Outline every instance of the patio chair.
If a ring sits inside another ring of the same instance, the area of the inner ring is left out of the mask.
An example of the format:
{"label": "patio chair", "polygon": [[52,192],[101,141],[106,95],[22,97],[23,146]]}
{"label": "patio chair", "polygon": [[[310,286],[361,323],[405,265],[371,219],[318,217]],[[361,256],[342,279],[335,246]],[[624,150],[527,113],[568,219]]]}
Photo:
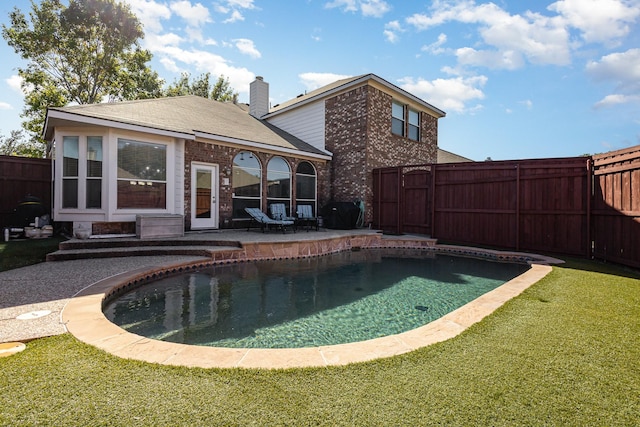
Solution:
{"label": "patio chair", "polygon": [[293,226],[295,221],[287,220],[280,220],[272,219],[258,208],[245,208],[245,211],[251,216],[252,220],[248,227],[248,231],[254,221],[259,224],[263,233],[267,229],[273,227],[277,229],[281,229],[285,234],[287,226]]}
{"label": "patio chair", "polygon": [[302,226],[308,226],[307,232],[315,225],[316,231],[320,230],[319,229],[319,222],[318,218],[313,215],[312,210],[312,205],[297,205],[296,211],[298,220],[298,223]]}
{"label": "patio chair", "polygon": [[296,217],[287,216],[286,209],[286,205],[283,203],[273,203],[269,205],[270,214],[272,218],[278,220],[295,221]]}

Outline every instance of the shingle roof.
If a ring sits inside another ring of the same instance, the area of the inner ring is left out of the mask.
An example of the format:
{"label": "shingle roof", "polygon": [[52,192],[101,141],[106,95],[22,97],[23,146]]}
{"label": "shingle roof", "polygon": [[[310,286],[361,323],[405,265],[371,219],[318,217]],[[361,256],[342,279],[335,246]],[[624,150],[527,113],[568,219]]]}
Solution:
{"label": "shingle roof", "polygon": [[354,77],[342,79],[321,87],[312,91],[306,93],[290,100],[278,104],[271,109],[270,112],[278,111],[292,105],[314,97],[330,91],[341,86],[345,86],[367,75],[360,75]]}
{"label": "shingle roof", "polygon": [[277,105],[271,109],[265,117],[276,115],[285,110],[306,102],[311,102],[315,100],[344,89],[362,84],[371,80],[376,82],[387,88],[391,91],[402,95],[423,106],[434,114],[437,118],[446,116],[445,112],[414,95],[374,74],[369,73],[336,81],[315,90],[299,96],[295,98]]}
{"label": "shingle roof", "polygon": [[86,122],[92,119],[103,119],[118,124],[134,125],[155,130],[175,132],[194,136],[199,133],[235,139],[250,142],[270,145],[276,147],[303,151],[316,154],[327,154],[305,142],[263,121],[250,116],[246,105],[215,101],[197,96],[179,96],[144,100],[51,108],[51,115],[55,116],[55,111],[77,116],[77,120]]}
{"label": "shingle roof", "polygon": [[437,163],[450,163],[469,162],[473,162],[473,160],[445,150],[438,148],[437,155]]}

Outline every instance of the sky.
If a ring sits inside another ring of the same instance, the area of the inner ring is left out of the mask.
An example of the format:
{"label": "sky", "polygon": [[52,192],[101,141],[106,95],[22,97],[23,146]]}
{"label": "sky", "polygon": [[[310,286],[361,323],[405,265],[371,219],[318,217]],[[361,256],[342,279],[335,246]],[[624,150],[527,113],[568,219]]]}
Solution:
{"label": "sky", "polygon": [[[152,67],[169,84],[186,71],[195,77],[209,71],[215,79],[222,74],[239,94],[239,101],[249,103],[249,84],[258,75],[269,83],[271,105],[275,105],[338,79],[372,73],[404,89],[447,113],[439,122],[439,147],[477,161],[567,157],[606,152],[640,144],[640,0],[516,0],[487,2],[470,0],[401,1],[377,0],[124,0],[144,25],[145,37],[140,44],[153,53]],[[8,135],[11,130],[20,128],[23,99],[17,69],[26,64],[2,38],[0,48],[0,134]],[[9,24],[8,13],[16,6],[25,13],[31,9],[29,0],[0,1],[0,24]]]}

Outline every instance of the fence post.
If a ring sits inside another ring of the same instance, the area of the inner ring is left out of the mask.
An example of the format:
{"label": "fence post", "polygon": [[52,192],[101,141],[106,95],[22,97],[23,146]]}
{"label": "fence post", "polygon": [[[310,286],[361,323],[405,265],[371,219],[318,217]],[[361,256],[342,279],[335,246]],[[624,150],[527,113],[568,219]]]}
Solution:
{"label": "fence post", "polygon": [[593,166],[593,160],[592,156],[589,156],[586,161],[587,175],[587,188],[585,192],[586,196],[586,242],[587,246],[586,251],[586,255],[588,259],[594,259],[594,246],[592,241],[591,218],[592,203],[594,195],[593,178],[594,171]]}
{"label": "fence post", "polygon": [[401,235],[403,231],[402,228],[403,218],[401,218],[403,211],[404,206],[402,205],[403,201],[402,197],[403,189],[403,177],[402,175],[403,171],[402,167],[396,167],[398,179],[397,185],[396,204],[397,208],[396,217],[397,218],[396,229],[397,234]]}
{"label": "fence post", "polygon": [[520,177],[520,172],[519,163],[516,163],[515,167],[516,169],[516,208],[515,206],[516,214],[515,223],[516,231],[515,229],[516,237],[515,247],[516,251],[520,251],[520,223],[521,219],[520,214],[520,200],[521,196],[520,192],[521,188]]}
{"label": "fence post", "polygon": [[435,205],[436,197],[435,198],[436,192],[436,177],[437,163],[433,163],[431,166],[431,177],[432,181],[431,186],[431,236],[429,237],[435,238],[436,209]]}

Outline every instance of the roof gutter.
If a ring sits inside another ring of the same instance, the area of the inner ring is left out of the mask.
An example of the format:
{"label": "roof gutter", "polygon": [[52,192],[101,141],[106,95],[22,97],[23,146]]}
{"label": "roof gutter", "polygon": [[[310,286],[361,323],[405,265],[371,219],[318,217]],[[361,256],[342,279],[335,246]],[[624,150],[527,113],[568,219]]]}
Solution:
{"label": "roof gutter", "polygon": [[324,160],[332,160],[332,153],[324,150],[326,154],[313,153],[297,149],[283,147],[262,143],[234,138],[221,135],[213,134],[199,131],[195,131],[195,137],[198,138],[211,139],[223,142],[250,147],[261,150],[269,150],[297,156],[303,155],[307,157]]}

